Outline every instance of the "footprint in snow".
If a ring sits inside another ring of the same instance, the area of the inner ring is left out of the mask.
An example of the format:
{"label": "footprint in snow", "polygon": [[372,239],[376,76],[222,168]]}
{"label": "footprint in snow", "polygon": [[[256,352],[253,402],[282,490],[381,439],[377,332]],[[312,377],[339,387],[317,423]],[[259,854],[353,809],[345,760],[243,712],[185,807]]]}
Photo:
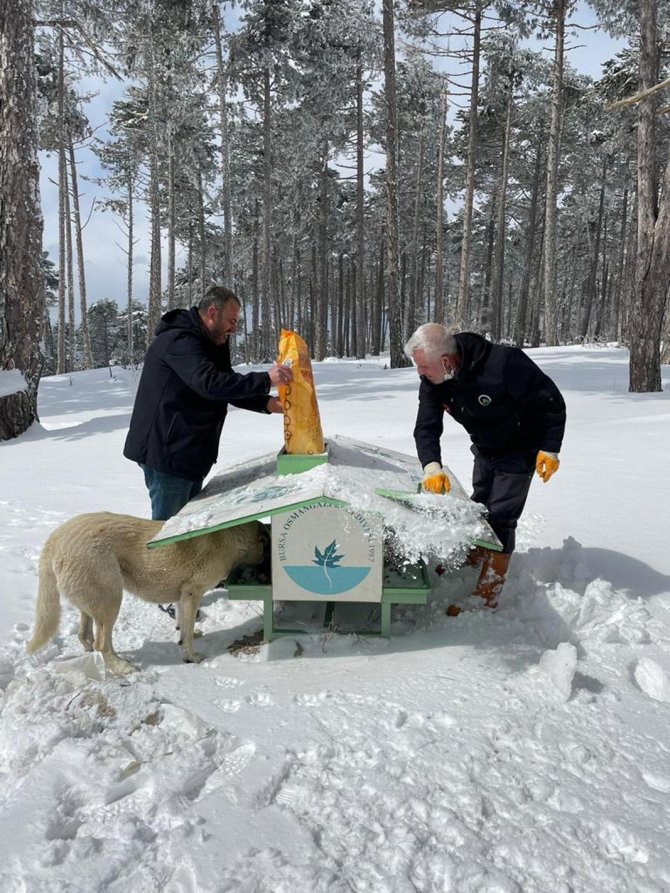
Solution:
{"label": "footprint in snow", "polygon": [[209,794],[224,788],[226,795],[231,802],[237,802],[236,793],[228,787],[229,781],[242,772],[254,755],[256,748],[253,743],[248,743],[238,747],[224,755],[218,767],[207,778],[195,797],[190,798],[196,803]]}
{"label": "footprint in snow", "polygon": [[240,700],[223,700],[219,701],[215,701],[214,705],[223,711],[227,713],[234,713],[238,711],[242,705],[243,702]]}
{"label": "footprint in snow", "polygon": [[670,793],[670,777],[658,775],[647,772],[642,772],[641,774],[643,780],[648,787],[653,790],[665,794]]}
{"label": "footprint in snow", "polygon": [[315,707],[320,705],[332,696],[330,692],[326,691],[315,694],[302,694],[294,696],[294,702],[300,705],[310,707]]}
{"label": "footprint in snow", "polygon": [[216,685],[223,688],[235,688],[240,686],[244,684],[242,680],[232,677],[218,677],[214,679],[215,686]]}
{"label": "footprint in snow", "polygon": [[270,694],[263,692],[257,692],[246,697],[246,702],[251,705],[264,707],[265,706],[274,706],[275,702]]}

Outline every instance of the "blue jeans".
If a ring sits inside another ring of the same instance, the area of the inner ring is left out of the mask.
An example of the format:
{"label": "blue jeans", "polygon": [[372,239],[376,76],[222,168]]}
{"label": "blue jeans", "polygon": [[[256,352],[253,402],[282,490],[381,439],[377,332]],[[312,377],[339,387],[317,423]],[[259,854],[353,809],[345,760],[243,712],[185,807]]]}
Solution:
{"label": "blue jeans", "polygon": [[152,511],[152,520],[166,520],[178,513],[181,508],[202,490],[203,479],[193,481],[158,471],[148,466],[140,464],[144,474],[145,482],[150,496]]}

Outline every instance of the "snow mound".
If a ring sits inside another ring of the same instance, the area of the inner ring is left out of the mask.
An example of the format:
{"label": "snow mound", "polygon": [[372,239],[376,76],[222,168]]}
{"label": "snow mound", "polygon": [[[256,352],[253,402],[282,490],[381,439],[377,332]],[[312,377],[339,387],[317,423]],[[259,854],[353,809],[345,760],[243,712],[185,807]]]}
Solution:
{"label": "snow mound", "polygon": [[566,701],[571,697],[573,681],[578,661],[577,652],[575,646],[568,642],[563,642],[554,650],[545,651],[542,655],[539,662],[539,669],[549,682],[551,690],[560,700]]}
{"label": "snow mound", "polygon": [[634,671],[634,676],[635,680],[642,691],[654,700],[662,702],[670,702],[670,681],[666,673],[661,666],[651,659],[643,657],[638,661]]}

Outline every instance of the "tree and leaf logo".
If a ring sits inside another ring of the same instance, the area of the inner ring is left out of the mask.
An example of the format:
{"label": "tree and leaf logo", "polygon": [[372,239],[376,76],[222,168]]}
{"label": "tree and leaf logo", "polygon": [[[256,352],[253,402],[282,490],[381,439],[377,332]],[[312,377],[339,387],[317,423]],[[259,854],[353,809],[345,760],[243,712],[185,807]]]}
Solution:
{"label": "tree and leaf logo", "polygon": [[331,580],[328,574],[328,568],[338,568],[340,561],[346,556],[343,554],[337,554],[338,545],[335,539],[325,548],[322,553],[316,545],[314,548],[315,557],[312,562],[319,567],[323,567],[326,577]]}
{"label": "tree and leaf logo", "polygon": [[346,557],[346,553],[340,552],[337,540],[333,539],[330,543],[321,549],[315,544],[312,565],[296,565],[284,566],[284,570],[295,583],[303,589],[316,594],[331,595],[342,593],[351,590],[361,582],[368,575],[370,568],[365,566],[351,567],[343,567],[340,562]]}

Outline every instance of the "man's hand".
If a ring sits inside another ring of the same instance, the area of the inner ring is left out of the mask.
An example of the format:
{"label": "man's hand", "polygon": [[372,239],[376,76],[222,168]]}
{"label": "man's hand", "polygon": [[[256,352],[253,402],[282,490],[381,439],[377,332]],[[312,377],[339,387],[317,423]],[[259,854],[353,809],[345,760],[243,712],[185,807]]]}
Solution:
{"label": "man's hand", "polygon": [[268,374],[272,385],[275,386],[287,384],[292,380],[293,376],[292,370],[286,366],[280,365],[275,362],[268,370]]}
{"label": "man's hand", "polygon": [[422,486],[424,491],[436,494],[449,493],[450,489],[450,481],[439,462],[430,462],[424,468],[424,476]]}
{"label": "man's hand", "polygon": [[283,407],[281,402],[278,397],[274,396],[270,396],[266,405],[267,412],[272,413],[276,413],[280,414],[283,413]]}
{"label": "man's hand", "polygon": [[537,455],[536,462],[536,472],[542,479],[546,483],[558,469],[560,464],[558,454],[554,453],[546,452],[540,450]]}

